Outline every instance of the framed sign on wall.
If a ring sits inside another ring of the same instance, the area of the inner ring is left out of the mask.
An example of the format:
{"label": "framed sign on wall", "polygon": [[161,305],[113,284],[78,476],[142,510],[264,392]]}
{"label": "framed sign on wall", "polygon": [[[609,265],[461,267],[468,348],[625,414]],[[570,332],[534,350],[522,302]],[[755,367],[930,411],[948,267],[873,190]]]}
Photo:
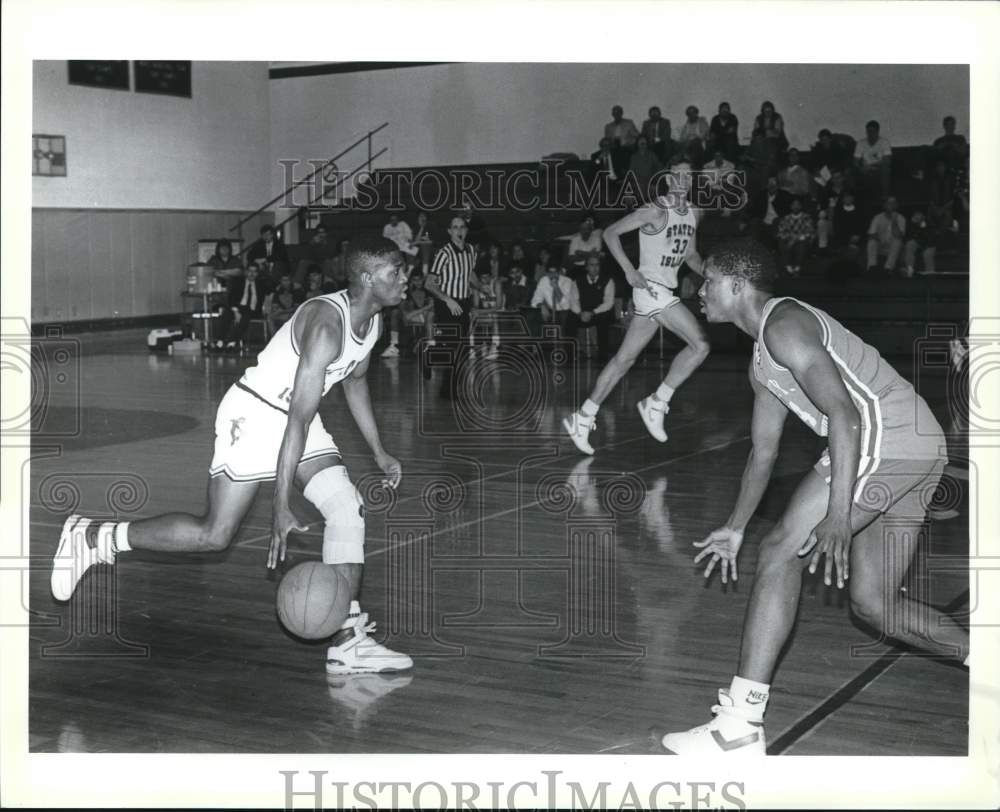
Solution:
{"label": "framed sign on wall", "polygon": [[70,84],[99,88],[129,90],[130,86],[129,64],[127,60],[117,61],[102,61],[68,60],[68,76]]}
{"label": "framed sign on wall", "polygon": [[178,96],[191,98],[191,61],[134,61],[135,75],[135,91],[140,92]]}
{"label": "framed sign on wall", "polygon": [[32,162],[32,174],[38,176],[59,176],[63,177],[67,175],[66,152],[66,140],[64,136],[43,134],[34,134],[32,137],[33,141]]}

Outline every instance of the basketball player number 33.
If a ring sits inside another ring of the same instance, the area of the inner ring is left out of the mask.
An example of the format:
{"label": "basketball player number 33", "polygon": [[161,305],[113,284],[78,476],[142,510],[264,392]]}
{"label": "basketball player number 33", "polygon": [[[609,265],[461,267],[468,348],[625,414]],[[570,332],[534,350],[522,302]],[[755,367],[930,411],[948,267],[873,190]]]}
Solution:
{"label": "basketball player number 33", "polygon": [[683,255],[687,248],[689,242],[689,238],[675,238],[672,255],[661,255],[661,267],[671,266],[675,256]]}

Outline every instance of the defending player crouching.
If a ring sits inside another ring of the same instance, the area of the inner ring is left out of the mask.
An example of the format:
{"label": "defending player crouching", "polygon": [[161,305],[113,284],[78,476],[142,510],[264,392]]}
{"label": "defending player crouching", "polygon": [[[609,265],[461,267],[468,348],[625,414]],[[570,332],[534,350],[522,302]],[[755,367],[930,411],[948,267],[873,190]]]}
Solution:
{"label": "defending player crouching", "polygon": [[396,245],[383,237],[353,241],[347,260],[350,289],[310,299],[281,327],[240,380],[229,389],[219,406],[215,423],[215,452],[210,468],[207,511],[202,517],[177,512],[134,522],[95,524],[83,516],[71,515],[64,524],[53,564],[51,587],[55,599],[69,600],[86,570],[95,563],[115,564],[117,554],[134,549],[164,552],[216,552],[228,548],[255,498],[261,482],[276,479],[268,567],[275,568],[285,557],[287,534],[292,530],[304,530],[288,505],[293,481],[325,518],[322,561],[337,568],[350,584],[352,600],[348,619],[332,639],[327,655],[327,672],[338,674],[396,671],[412,668],[412,658],[381,646],[367,635],[373,628],[357,602],[364,560],[365,524],[362,498],[349,478],[338,448],[317,414],[320,401],[335,383],[342,383],[347,404],[390,488],[399,486],[401,464],[382,448],[365,377],[371,351],[381,332],[381,309],[400,303],[406,290],[405,263]]}
{"label": "defending player crouching", "polygon": [[919,531],[944,467],[945,437],[925,402],[879,353],[824,312],[796,300],[773,297],[774,257],[757,243],[740,239],[718,249],[706,260],[704,284],[699,292],[708,321],[732,323],[756,340],[749,375],[755,396],[752,423],[752,446],[735,506],[726,524],[695,545],[703,548],[694,561],[708,560],[705,577],[718,565],[723,580],[737,577],[736,561],[746,526],[761,501],[773,469],[786,416],[791,410],[819,436],[828,437],[829,448],[799,485],[781,518],[760,542],[757,570],[744,622],[739,668],[729,689],[720,690],[714,718],[709,724],[663,737],[664,747],[679,755],[764,755],[763,718],[778,657],[790,634],[797,612],[805,566],[814,573],[825,554],[825,584],[849,585],[851,611],[873,629],[918,648],[967,663],[969,634],[950,617],[906,597],[899,588],[916,550]]}

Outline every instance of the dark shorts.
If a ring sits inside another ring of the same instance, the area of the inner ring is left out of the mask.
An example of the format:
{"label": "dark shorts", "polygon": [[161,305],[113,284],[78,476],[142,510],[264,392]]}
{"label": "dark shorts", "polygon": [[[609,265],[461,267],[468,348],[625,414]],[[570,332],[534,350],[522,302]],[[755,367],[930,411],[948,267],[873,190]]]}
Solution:
{"label": "dark shorts", "polygon": [[[861,508],[897,518],[905,518],[920,522],[924,519],[933,499],[943,472],[945,462],[942,458],[924,459],[874,459],[862,457],[859,467],[859,476],[856,487],[854,502]],[[829,486],[831,477],[829,453],[827,449],[813,468]]]}

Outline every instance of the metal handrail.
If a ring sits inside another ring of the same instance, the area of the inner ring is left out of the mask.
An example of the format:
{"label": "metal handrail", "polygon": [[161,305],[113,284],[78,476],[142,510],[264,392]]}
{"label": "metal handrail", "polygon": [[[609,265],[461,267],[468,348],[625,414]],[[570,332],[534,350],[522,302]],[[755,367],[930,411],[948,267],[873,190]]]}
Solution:
{"label": "metal handrail", "polygon": [[[304,208],[308,208],[319,200],[328,195],[331,190],[327,189],[316,198],[307,202],[305,206],[296,208],[290,215],[273,226],[276,230],[297,216],[300,210]],[[368,161],[341,178],[336,178],[336,183],[338,184],[351,178],[367,166],[370,172],[370,163],[384,153],[388,151],[388,148],[383,148],[379,152],[369,156]]]}
{"label": "metal handrail", "polygon": [[[230,228],[230,232],[240,230],[245,223],[258,215],[274,203],[284,198],[292,190],[306,182],[365,141],[368,140],[368,157],[367,164],[370,168],[371,161],[376,157],[371,155],[371,137],[388,126],[388,121],[376,128],[371,130],[337,155],[329,159],[321,166],[300,180],[290,186],[277,196],[267,202],[251,214],[242,219]],[[387,150],[383,149],[379,154]]]}

